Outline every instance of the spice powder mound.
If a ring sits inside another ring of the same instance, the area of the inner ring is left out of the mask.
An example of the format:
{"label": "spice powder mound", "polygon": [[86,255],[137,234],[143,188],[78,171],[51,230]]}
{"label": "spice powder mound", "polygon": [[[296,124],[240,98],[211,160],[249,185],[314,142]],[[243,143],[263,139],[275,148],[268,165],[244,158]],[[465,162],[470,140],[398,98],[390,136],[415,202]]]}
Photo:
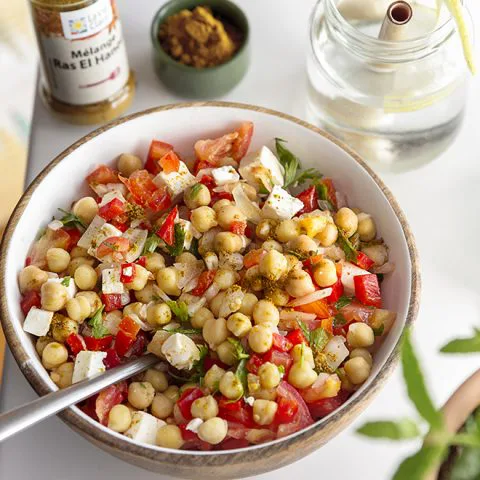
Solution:
{"label": "spice powder mound", "polygon": [[176,14],[171,16],[160,26],[159,37],[162,48],[173,58],[181,63],[198,68],[212,67],[227,62],[241,45],[242,35],[240,31],[228,23],[215,18],[208,7],[198,6],[192,11],[185,9]]}

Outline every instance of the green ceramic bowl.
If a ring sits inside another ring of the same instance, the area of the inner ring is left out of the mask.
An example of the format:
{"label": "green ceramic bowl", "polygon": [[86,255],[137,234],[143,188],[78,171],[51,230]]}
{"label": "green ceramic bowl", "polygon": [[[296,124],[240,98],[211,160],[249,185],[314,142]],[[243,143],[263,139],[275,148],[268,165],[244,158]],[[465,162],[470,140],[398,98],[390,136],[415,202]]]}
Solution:
{"label": "green ceramic bowl", "polygon": [[[154,63],[156,72],[161,81],[173,92],[184,97],[193,98],[215,98],[223,95],[233,88],[243,77],[248,69],[249,59],[249,27],[247,18],[241,9],[233,3],[227,0],[171,0],[162,6],[153,19],[151,30],[151,37],[154,49]],[[244,34],[243,42],[236,54],[228,61],[218,66],[201,69],[181,64],[168,55],[161,46],[158,37],[158,31],[161,24],[170,16],[184,9],[192,9],[200,5],[210,7],[214,13],[219,15],[227,20]]]}

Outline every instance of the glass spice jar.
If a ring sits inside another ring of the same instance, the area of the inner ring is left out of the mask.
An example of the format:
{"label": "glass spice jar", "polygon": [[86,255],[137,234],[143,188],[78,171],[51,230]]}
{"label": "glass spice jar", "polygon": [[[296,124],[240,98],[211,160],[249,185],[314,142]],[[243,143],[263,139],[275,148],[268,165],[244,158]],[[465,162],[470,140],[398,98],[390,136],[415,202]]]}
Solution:
{"label": "glass spice jar", "polygon": [[446,149],[456,136],[462,120],[467,96],[469,74],[463,54],[460,37],[450,16],[435,26],[403,41],[391,42],[376,38],[381,26],[384,13],[375,20],[368,18],[364,21],[348,22],[342,14],[338,0],[319,0],[311,16],[310,49],[307,60],[308,85],[307,114],[309,120],[321,126],[348,144],[376,168],[385,171],[402,171],[418,167],[432,160]]}
{"label": "glass spice jar", "polygon": [[107,122],[121,115],[131,104],[135,90],[134,74],[129,67],[121,25],[115,0],[30,0],[32,15],[41,57],[42,77],[40,87],[43,100],[49,108],[67,122],[85,125]]}

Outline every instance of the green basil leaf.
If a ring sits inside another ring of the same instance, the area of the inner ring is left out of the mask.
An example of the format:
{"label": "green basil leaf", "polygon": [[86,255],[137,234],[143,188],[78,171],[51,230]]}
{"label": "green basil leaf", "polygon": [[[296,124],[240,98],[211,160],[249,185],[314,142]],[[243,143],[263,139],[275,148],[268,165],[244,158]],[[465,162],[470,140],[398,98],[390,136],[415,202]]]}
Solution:
{"label": "green basil leaf", "polygon": [[474,335],[470,338],[466,338],[456,339],[451,341],[441,348],[441,352],[446,353],[476,353],[480,352],[480,330],[475,329]]}
{"label": "green basil leaf", "polygon": [[424,446],[416,453],[403,461],[398,468],[392,480],[425,480],[426,476],[441,462],[444,457],[446,450],[446,446]]}
{"label": "green basil leaf", "polygon": [[95,313],[88,322],[89,326],[92,327],[92,336],[95,338],[102,338],[109,334],[109,330],[105,326],[103,322],[103,315],[104,305],[102,305]]}
{"label": "green basil leaf", "polygon": [[182,253],[184,249],[185,237],[186,235],[185,230],[181,224],[175,224],[174,229],[174,245],[170,246],[166,245],[167,250],[171,256],[178,256]]}
{"label": "green basil leaf", "polygon": [[292,187],[293,186],[301,185],[307,181],[311,180],[313,185],[314,184],[315,184],[324,176],[314,168],[311,168],[297,174],[297,175],[292,183]]}
{"label": "green basil leaf", "polygon": [[155,252],[161,241],[160,237],[157,236],[156,233],[150,233],[147,238],[144,246],[142,251],[142,255],[146,255]]}
{"label": "green basil leaf", "polygon": [[189,319],[188,308],[187,304],[183,301],[175,301],[171,300],[166,302],[172,311],[172,312],[177,318],[179,320],[183,323],[188,322]]}
{"label": "green basil leaf", "polygon": [[68,288],[70,284],[71,278],[70,276],[66,276],[62,279],[61,284]]}
{"label": "green basil leaf", "polygon": [[294,183],[297,175],[297,170],[301,167],[299,159],[289,150],[282,144],[287,142],[286,141],[276,137],[275,142],[276,151],[279,161],[284,168],[285,173],[284,176],[284,188],[286,188]]}
{"label": "green basil leaf", "polygon": [[246,351],[241,343],[238,339],[232,337],[228,337],[230,338],[227,338],[228,342],[233,345],[235,350],[234,351],[235,357],[237,361],[241,361],[243,359],[248,359],[250,356]]}
{"label": "green basil leaf", "polygon": [[410,399],[415,406],[418,412],[429,424],[433,430],[440,430],[443,426],[443,416],[435,407],[427,390],[425,383],[423,374],[411,341],[411,329],[406,329],[403,338],[401,359],[404,379],[406,384],[408,395]]}
{"label": "green basil leaf", "polygon": [[87,225],[76,215],[60,208],[58,210],[63,213],[64,213],[64,215],[60,220],[63,224],[65,226],[70,227],[74,227],[81,230],[85,230],[87,229]]}
{"label": "green basil leaf", "polygon": [[352,262],[356,262],[357,258],[357,252],[352,244],[346,236],[342,229],[338,229],[338,238],[337,242],[344,252],[346,257],[347,261]]}
{"label": "green basil leaf", "polygon": [[397,422],[393,421],[378,421],[368,422],[357,430],[359,434],[373,438],[378,438],[396,440],[412,439],[419,437],[421,433],[416,423],[408,419],[404,419]]}
{"label": "green basil leaf", "polygon": [[353,299],[346,296],[341,296],[337,301],[335,304],[336,309],[339,310],[344,307],[352,303]]}

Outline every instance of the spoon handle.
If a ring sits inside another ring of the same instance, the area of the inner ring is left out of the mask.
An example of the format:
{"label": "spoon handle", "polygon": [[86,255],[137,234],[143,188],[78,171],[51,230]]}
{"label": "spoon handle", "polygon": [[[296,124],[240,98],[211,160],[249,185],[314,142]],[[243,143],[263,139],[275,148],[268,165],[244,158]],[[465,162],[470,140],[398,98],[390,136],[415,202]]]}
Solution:
{"label": "spoon handle", "polygon": [[0,416],[0,443],[11,436],[30,427],[43,420],[97,393],[110,385],[142,372],[160,361],[154,354],[148,354],[130,362],[111,369],[99,376],[89,379],[84,380],[69,387],[46,395],[1,415]]}

